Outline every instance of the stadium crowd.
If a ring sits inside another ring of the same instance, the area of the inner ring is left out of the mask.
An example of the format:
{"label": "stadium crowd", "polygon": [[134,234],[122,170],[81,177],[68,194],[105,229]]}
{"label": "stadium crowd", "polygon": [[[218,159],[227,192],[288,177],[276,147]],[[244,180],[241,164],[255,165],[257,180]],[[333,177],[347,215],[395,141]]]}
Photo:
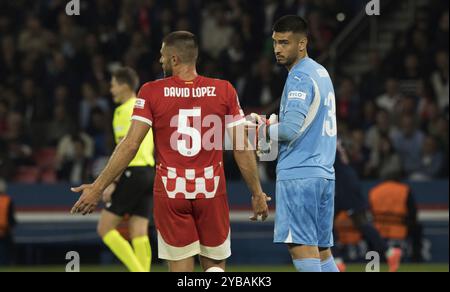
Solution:
{"label": "stadium crowd", "polygon": [[[313,59],[326,52],[335,37],[346,26],[346,21],[338,21],[336,15],[343,11],[349,20],[361,7],[361,1],[351,0],[259,0],[198,1],[194,0],[111,0],[81,1],[81,16],[66,16],[65,9],[66,0],[33,1],[0,1],[0,175],[9,181],[53,183],[63,181],[78,183],[89,180],[97,174],[114,148],[111,121],[114,108],[109,91],[111,71],[121,65],[137,69],[142,82],[163,77],[159,59],[161,40],[164,35],[174,30],[190,30],[198,35],[202,50],[199,67],[202,75],[230,80],[236,88],[245,113],[256,111],[269,114],[276,109],[283,89],[285,70],[274,63],[271,37],[273,20],[284,14],[298,14],[306,17],[310,25],[310,52]],[[339,137],[348,150],[351,162],[362,178],[389,178],[397,174],[405,178],[422,180],[448,177],[449,132],[448,127],[449,87],[448,39],[449,35],[448,1],[437,1],[445,7],[431,5],[416,16],[413,27],[396,37],[391,52],[386,56],[380,56],[376,51],[368,53],[371,69],[358,79],[340,74],[335,76]],[[237,179],[239,175],[229,152],[226,156],[228,177]],[[262,164],[261,173],[266,180],[274,179],[273,164]]]}

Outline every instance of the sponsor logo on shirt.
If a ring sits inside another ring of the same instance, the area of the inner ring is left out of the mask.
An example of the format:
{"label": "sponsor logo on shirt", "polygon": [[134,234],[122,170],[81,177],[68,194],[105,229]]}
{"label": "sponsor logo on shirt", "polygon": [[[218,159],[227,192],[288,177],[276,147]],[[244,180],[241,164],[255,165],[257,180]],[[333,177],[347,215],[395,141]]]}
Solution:
{"label": "sponsor logo on shirt", "polygon": [[288,95],[288,99],[293,99],[306,100],[306,95],[307,97],[306,93],[299,91],[290,91]]}
{"label": "sponsor logo on shirt", "polygon": [[144,109],[145,107],[145,103],[147,102],[143,99],[137,99],[135,104],[135,108],[140,109]]}

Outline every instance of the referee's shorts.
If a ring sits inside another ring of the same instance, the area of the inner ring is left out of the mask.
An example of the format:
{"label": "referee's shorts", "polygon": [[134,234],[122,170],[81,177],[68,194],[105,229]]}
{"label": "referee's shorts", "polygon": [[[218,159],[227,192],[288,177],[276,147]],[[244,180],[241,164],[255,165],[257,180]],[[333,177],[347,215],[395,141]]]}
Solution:
{"label": "referee's shorts", "polygon": [[112,195],[110,203],[106,205],[106,210],[120,217],[124,217],[125,215],[142,217],[151,220],[152,214],[152,209],[153,185],[155,172],[153,167],[148,166],[146,167],[130,167],[125,170],[118,183],[115,191]]}

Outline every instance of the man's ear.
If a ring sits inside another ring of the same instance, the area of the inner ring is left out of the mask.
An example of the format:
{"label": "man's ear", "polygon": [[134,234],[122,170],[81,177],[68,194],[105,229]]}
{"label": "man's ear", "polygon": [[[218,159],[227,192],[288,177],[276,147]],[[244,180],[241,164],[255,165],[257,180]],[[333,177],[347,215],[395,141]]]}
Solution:
{"label": "man's ear", "polygon": [[181,62],[179,62],[179,57],[175,55],[172,55],[170,58],[170,60],[172,67],[177,65]]}
{"label": "man's ear", "polygon": [[304,51],[307,49],[308,39],[305,37],[304,37],[300,39],[299,44],[299,50],[303,52]]}

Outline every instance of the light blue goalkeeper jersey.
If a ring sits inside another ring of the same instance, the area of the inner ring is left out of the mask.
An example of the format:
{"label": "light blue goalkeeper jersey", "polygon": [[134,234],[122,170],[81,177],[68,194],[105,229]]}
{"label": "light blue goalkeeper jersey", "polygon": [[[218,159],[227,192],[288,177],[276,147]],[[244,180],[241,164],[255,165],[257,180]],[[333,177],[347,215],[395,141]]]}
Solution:
{"label": "light blue goalkeeper jersey", "polygon": [[334,180],[335,176],[333,164],[335,160],[337,131],[336,112],[335,93],[331,79],[326,69],[309,57],[303,59],[292,68],[288,76],[282,97],[280,111],[280,126],[282,126],[287,114],[291,113],[291,116],[303,116],[305,121],[297,123],[300,129],[294,137],[288,141],[280,142],[277,170],[277,180],[281,181],[286,180],[312,178],[321,178]]}

